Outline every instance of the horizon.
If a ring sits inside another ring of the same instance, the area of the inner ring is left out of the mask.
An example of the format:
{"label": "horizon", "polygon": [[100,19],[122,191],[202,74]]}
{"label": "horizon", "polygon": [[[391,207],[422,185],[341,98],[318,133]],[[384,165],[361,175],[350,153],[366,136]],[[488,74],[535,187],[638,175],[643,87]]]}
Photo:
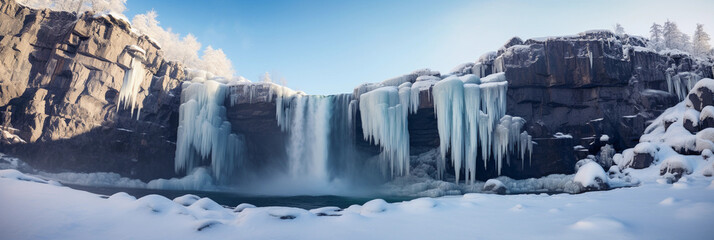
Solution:
{"label": "horizon", "polygon": [[[697,23],[713,23],[714,17],[705,10],[714,8],[714,2],[698,1],[672,6],[664,1],[637,1],[617,4],[619,8],[607,8],[618,1],[587,2],[553,1],[549,4],[515,1],[482,1],[472,2],[459,0],[443,3],[421,0],[402,5],[400,1],[390,2],[371,1],[339,4],[326,1],[311,1],[300,3],[281,1],[256,2],[246,1],[222,1],[200,2],[181,0],[169,3],[155,0],[127,1],[126,15],[130,18],[153,9],[159,14],[158,19],[164,28],[169,28],[183,36],[190,33],[195,35],[204,48],[210,45],[216,48],[222,48],[233,64],[237,76],[242,76],[256,82],[262,74],[269,72],[276,83],[285,82],[288,87],[311,94],[332,94],[352,92],[353,88],[364,82],[378,82],[424,68],[429,68],[445,74],[458,64],[475,61],[482,54],[496,50],[512,37],[517,36],[524,40],[536,37],[570,35],[594,29],[612,30],[615,23],[620,23],[628,34],[649,37],[649,28],[653,22],[662,23],[668,19],[676,22],[682,31],[691,36]],[[703,27],[710,34],[714,33],[714,27],[708,24]],[[502,19],[501,9],[509,9],[510,13]],[[644,3],[650,8],[632,12]],[[489,33],[487,38],[481,37],[482,33]],[[498,19],[495,25],[489,19]],[[591,9],[587,13],[580,9]]]}

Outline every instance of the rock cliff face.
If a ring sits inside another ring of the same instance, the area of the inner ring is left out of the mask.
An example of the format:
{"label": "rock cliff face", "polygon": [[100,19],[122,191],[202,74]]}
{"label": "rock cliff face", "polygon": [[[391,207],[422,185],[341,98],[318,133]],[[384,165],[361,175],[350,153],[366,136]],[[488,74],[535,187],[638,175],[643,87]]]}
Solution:
{"label": "rock cliff face", "polygon": [[[132,32],[127,22],[111,15],[94,15],[90,12],[78,17],[72,13],[30,9],[20,5],[11,0],[0,0],[0,126],[25,140],[27,144],[4,145],[2,151],[20,156],[39,168],[55,170],[92,171],[114,171],[126,176],[147,179],[172,175],[177,109],[180,93],[180,81],[184,73],[182,66],[164,60],[159,46],[148,38]],[[141,82],[137,98],[138,105],[142,106],[139,117],[122,108],[117,109],[118,96],[131,60],[139,53],[146,71]],[[131,50],[133,44],[146,51],[142,54]]]}

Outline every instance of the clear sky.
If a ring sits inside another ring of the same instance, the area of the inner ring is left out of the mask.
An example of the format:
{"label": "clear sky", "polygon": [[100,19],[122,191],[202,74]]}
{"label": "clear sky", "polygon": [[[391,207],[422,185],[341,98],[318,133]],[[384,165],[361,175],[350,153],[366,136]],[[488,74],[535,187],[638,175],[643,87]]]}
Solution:
{"label": "clear sky", "polygon": [[377,82],[422,68],[429,68],[446,73],[460,63],[475,61],[482,53],[499,49],[510,37],[518,36],[524,39],[534,37],[575,34],[589,29],[612,29],[615,23],[620,23],[627,33],[646,36],[653,21],[662,24],[667,18],[677,23],[683,32],[693,36],[696,22],[705,24],[705,30],[714,38],[714,1],[653,1],[649,0],[627,1],[620,0],[590,1],[565,0],[557,1],[435,1],[419,0],[397,1],[364,0],[356,1],[326,1],[188,0],[128,0],[125,14],[129,17],[154,9],[162,26],[184,35],[193,33],[203,45],[223,49],[232,62],[238,74],[255,81],[265,72],[270,72],[276,82],[283,78],[289,87],[312,94],[350,93],[354,87],[364,82]]}

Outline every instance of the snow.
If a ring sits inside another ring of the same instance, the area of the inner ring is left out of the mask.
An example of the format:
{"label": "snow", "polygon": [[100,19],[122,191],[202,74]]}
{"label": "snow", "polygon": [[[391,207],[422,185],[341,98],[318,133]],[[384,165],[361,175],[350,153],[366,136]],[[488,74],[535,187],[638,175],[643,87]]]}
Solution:
{"label": "snow", "polygon": [[572,135],[568,134],[564,134],[560,132],[558,132],[553,135],[556,138],[573,138]]}
{"label": "snow", "polygon": [[600,165],[594,162],[588,162],[581,166],[578,170],[574,177],[573,181],[581,184],[585,187],[590,187],[599,188],[599,184],[602,183],[608,184],[608,176]]}
{"label": "snow", "polygon": [[161,179],[156,179],[151,181],[147,183],[146,187],[152,189],[179,190],[207,190],[216,189],[216,186],[214,184],[214,180],[210,173],[208,169],[201,167],[195,169],[189,174],[181,178]]}
{"label": "snow", "polygon": [[608,142],[610,138],[609,137],[608,135],[604,134],[602,136],[601,134],[600,141],[603,142]]}
{"label": "snow", "polygon": [[713,119],[714,121],[714,106],[705,106],[701,111],[699,117],[699,121],[702,122],[706,119]]}
{"label": "snow", "polygon": [[643,143],[638,143],[633,149],[634,153],[645,153],[649,154],[654,157],[655,157],[656,154],[658,150],[656,145],[648,142],[641,142]]}
{"label": "snow", "polygon": [[[126,70],[121,88],[119,93],[117,107],[117,111],[119,111],[119,108],[123,106],[123,110],[124,109],[130,108],[132,117],[134,114],[134,109],[136,109],[136,118],[138,121],[142,104],[136,101],[137,99],[141,85],[144,80],[146,73],[144,66],[141,59],[137,56],[131,57],[130,69]],[[139,49],[143,51],[143,49]]]}
{"label": "snow", "polygon": [[127,48],[130,51],[139,52],[143,55],[147,54],[146,53],[146,51],[140,47],[136,45],[128,45]]}
{"label": "snow", "polygon": [[[710,177],[691,175],[677,187],[667,184],[660,184],[650,177],[638,187],[586,193],[577,195],[561,194],[552,195],[542,194],[509,195],[469,194],[459,197],[421,198],[397,203],[388,203],[380,199],[343,209],[328,207],[309,210],[285,207],[247,207],[235,212],[233,208],[224,208],[208,198],[200,198],[187,206],[157,195],[150,195],[136,199],[124,193],[115,194],[106,199],[90,193],[42,183],[17,180],[13,178],[0,178],[0,213],[0,230],[7,239],[218,239],[238,237],[249,239],[379,239],[388,238],[411,239],[437,238],[442,239],[524,239],[705,239],[712,234],[709,224],[714,218],[714,192],[708,188],[714,184]],[[656,175],[656,167],[630,172],[639,176]]]}

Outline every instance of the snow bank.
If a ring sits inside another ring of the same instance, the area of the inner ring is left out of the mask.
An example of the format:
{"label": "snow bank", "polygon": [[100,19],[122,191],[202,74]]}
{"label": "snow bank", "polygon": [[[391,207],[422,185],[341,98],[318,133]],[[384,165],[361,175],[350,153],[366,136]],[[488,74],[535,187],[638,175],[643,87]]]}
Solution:
{"label": "snow bank", "polygon": [[[329,207],[308,210],[285,207],[263,207],[243,208],[240,212],[224,208],[207,198],[197,200],[187,206],[157,195],[150,195],[136,199],[124,193],[115,194],[107,199],[88,193],[67,188],[7,178],[0,178],[0,192],[13,194],[0,194],[0,212],[13,217],[0,226],[4,238],[13,239],[43,238],[100,239],[213,239],[240,236],[247,239],[378,239],[393,236],[406,239],[434,238],[447,239],[482,238],[533,239],[646,239],[669,238],[697,239],[708,235],[710,230],[706,224],[713,221],[714,191],[708,190],[711,180],[700,176],[690,176],[686,183],[686,188],[677,189],[666,187],[647,181],[641,187],[576,195],[558,195],[536,194],[503,196],[484,194],[469,194],[462,197],[423,198],[397,203],[389,203],[379,199],[344,209]],[[504,231],[504,222],[519,227],[517,231]],[[633,171],[637,174],[650,174],[648,169]],[[433,231],[452,228],[460,231]],[[46,196],[53,196],[50,202]],[[406,225],[410,231],[403,231]]]}
{"label": "snow bank", "polygon": [[608,181],[608,176],[605,172],[600,165],[594,162],[588,162],[579,168],[573,179],[574,182],[580,183],[583,187],[597,189],[606,189]]}

